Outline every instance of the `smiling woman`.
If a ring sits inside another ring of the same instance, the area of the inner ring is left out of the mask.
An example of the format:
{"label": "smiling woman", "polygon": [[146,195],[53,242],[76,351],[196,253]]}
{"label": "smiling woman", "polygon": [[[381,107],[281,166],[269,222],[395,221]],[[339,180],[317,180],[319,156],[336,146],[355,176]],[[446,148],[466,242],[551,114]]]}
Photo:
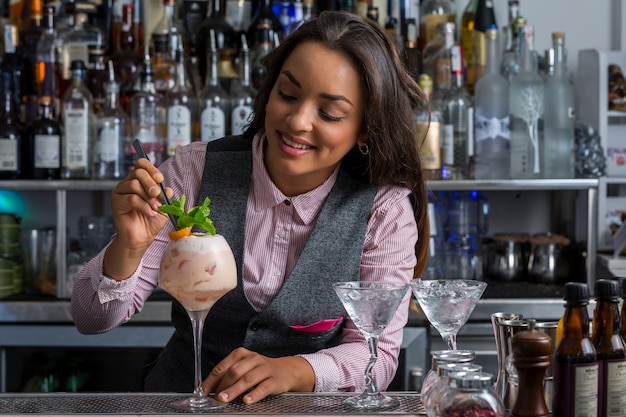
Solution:
{"label": "smiling woman", "polygon": [[[393,41],[378,24],[348,12],[325,12],[305,23],[264,58],[268,73],[254,104],[253,118],[243,135],[185,145],[158,168],[141,158],[130,175],[114,188],[111,199],[117,234],[108,246],[81,271],[73,288],[72,311],[76,327],[83,333],[105,332],[123,323],[139,310],[158,283],[158,268],[173,226],[159,210],[159,184],[165,183],[168,197],[190,196],[186,209],[210,196],[213,224],[233,250],[237,267],[237,287],[217,301],[206,318],[202,358],[203,392],[214,392],[218,400],[229,402],[241,396],[244,404],[255,403],[269,395],[293,391],[364,391],[363,373],[370,357],[367,343],[333,292],[332,284],[339,281],[383,281],[405,284],[422,272],[427,258],[428,229],[426,193],[413,119],[413,108],[427,109],[426,98],[403,65]],[[172,315],[175,333],[146,378],[146,390],[187,392],[193,389],[193,337],[185,309],[174,300]],[[379,339],[379,357],[372,373],[380,389],[387,388],[397,369],[403,329],[408,319],[409,292]]]}

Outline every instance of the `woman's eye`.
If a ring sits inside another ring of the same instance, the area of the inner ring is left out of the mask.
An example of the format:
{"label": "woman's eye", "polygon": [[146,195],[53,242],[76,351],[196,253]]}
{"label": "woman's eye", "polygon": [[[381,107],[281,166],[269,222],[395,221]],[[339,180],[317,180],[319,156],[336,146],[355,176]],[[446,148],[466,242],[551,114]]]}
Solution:
{"label": "woman's eye", "polygon": [[285,100],[290,101],[296,100],[296,97],[286,94],[286,93],[279,89],[277,92],[280,97]]}
{"label": "woman's eye", "polygon": [[329,114],[322,110],[320,110],[321,117],[329,121],[338,122],[343,120],[343,117],[341,117],[333,116]]}

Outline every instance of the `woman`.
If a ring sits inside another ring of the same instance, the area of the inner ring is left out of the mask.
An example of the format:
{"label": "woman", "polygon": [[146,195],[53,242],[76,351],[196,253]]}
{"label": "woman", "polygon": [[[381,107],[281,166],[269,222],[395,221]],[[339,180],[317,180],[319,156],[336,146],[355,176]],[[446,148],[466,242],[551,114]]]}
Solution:
{"label": "woman", "polygon": [[[269,73],[255,101],[254,118],[244,135],[206,143],[195,142],[181,149],[157,169],[145,159],[138,159],[135,170],[115,187],[112,194],[112,210],[117,232],[108,246],[82,270],[73,288],[72,313],[77,328],[84,333],[105,332],[123,323],[139,310],[157,285],[158,266],[171,229],[167,216],[159,213],[159,183],[165,183],[169,197],[185,194],[190,205],[211,197],[211,216],[218,232],[226,237],[235,255],[239,270],[238,287],[219,300],[206,318],[202,363],[204,392],[214,392],[220,401],[230,401],[242,395],[243,403],[254,403],[269,395],[292,391],[353,391],[364,389],[363,372],[369,356],[366,342],[346,314],[331,286],[332,282],[362,279],[407,282],[422,271],[427,258],[428,229],[426,192],[415,138],[413,108],[427,106],[425,97],[406,72],[394,44],[379,26],[354,14],[327,11],[301,27],[265,58]],[[190,392],[193,388],[193,358],[189,320],[181,306],[174,301],[172,316],[176,331],[146,379],[145,390]],[[408,318],[409,291],[379,343],[379,358],[374,374],[381,390],[391,382],[396,370],[403,328]]]}

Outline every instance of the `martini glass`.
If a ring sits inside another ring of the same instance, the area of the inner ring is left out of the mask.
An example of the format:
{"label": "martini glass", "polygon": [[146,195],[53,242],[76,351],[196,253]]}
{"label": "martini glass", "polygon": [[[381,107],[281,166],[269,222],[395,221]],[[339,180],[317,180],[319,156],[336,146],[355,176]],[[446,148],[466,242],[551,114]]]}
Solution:
{"label": "martini glass", "polygon": [[407,291],[407,285],[403,284],[387,282],[367,282],[353,281],[334,283],[333,287],[355,325],[365,337],[369,348],[370,358],[365,370],[365,389],[360,395],[348,398],[343,402],[346,406],[360,410],[368,410],[389,409],[397,407],[399,403],[398,399],[382,394],[378,389],[371,371],[377,361],[379,337],[388,325]]}
{"label": "martini glass", "polygon": [[461,327],[466,323],[487,285],[485,281],[455,279],[423,280],[418,278],[409,282],[412,291],[426,317],[447,344],[449,350],[457,350],[456,336]]}
{"label": "martini glass", "polygon": [[171,404],[175,409],[194,412],[211,411],[224,409],[227,405],[205,395],[202,389],[201,358],[201,350],[204,321],[211,308],[219,298],[237,286],[237,270],[234,256],[226,240],[220,235],[195,233],[169,242],[161,260],[159,276],[159,286],[175,298],[184,307],[190,318],[193,330],[194,348],[194,393],[188,398]]}

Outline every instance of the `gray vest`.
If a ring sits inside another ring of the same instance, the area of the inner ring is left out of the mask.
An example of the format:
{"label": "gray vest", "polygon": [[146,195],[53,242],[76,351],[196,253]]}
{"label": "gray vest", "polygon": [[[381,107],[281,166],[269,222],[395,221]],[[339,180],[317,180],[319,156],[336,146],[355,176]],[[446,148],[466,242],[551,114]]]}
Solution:
{"label": "gray vest", "polygon": [[[260,313],[256,312],[245,296],[242,279],[246,212],[252,166],[251,139],[237,136],[208,143],[204,173],[197,200],[201,202],[207,195],[211,200],[211,215],[218,232],[224,236],[232,248],[238,267],[238,286],[219,300],[211,310],[205,322],[202,353],[203,379],[217,363],[237,347],[242,346],[267,356],[276,357],[315,352],[321,349],[335,346],[341,342],[342,325],[324,332],[310,333],[293,330],[290,326],[311,324],[321,320],[345,316],[346,313],[332,287],[332,282],[359,280],[359,267],[367,224],[377,188],[356,180],[342,171],[321,210],[311,234],[296,265],[273,301]],[[186,312],[178,302],[173,301],[172,318],[176,330],[146,379],[146,391],[193,392],[193,351],[191,325]]]}

